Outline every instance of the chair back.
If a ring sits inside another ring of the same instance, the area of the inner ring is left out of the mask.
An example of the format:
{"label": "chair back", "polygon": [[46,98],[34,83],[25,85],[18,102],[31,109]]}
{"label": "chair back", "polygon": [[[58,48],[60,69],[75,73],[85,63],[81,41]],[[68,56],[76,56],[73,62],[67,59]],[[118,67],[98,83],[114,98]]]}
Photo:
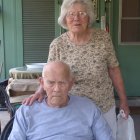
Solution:
{"label": "chair back", "polygon": [[8,140],[8,138],[11,132],[13,124],[14,118],[15,113],[18,108],[21,104],[18,104],[18,107],[16,103],[16,106],[15,104],[11,104],[9,98],[9,97],[5,89],[8,84],[8,80],[4,80],[6,81],[0,82],[0,93],[3,95],[4,99],[3,100],[6,104],[7,109],[10,114],[10,118],[11,118],[5,126],[2,132],[1,131],[1,135],[0,140]]}
{"label": "chair back", "polygon": [[5,94],[7,94],[5,90],[7,85],[8,85],[8,80],[3,80],[5,81],[0,81],[0,111],[6,111],[7,110],[6,103]]}
{"label": "chair back", "polygon": [[14,116],[13,116],[6,125],[3,130],[1,134],[1,140],[8,140],[8,138],[11,132],[13,126]]}
{"label": "chair back", "polygon": [[14,115],[17,109],[14,104],[11,104],[10,101],[9,97],[6,91],[6,87],[8,84],[8,80],[4,80],[6,81],[0,82],[0,95],[1,99],[0,97],[1,101],[0,99],[0,104],[5,103],[6,105],[6,107],[9,113],[10,113],[10,117],[11,119]]}

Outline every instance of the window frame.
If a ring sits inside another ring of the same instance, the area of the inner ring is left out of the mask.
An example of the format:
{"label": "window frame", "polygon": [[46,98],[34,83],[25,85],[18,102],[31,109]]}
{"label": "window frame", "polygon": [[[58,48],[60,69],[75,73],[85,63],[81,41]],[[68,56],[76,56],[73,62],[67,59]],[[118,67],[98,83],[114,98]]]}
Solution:
{"label": "window frame", "polygon": [[119,24],[118,33],[118,43],[121,45],[140,45],[140,41],[138,42],[131,42],[133,41],[129,42],[122,42],[121,39],[121,31],[122,27],[121,29],[121,23],[122,19],[130,19],[134,20],[132,19],[140,19],[140,16],[139,18],[135,17],[125,17],[123,18],[122,15],[122,0],[119,0],[119,18],[118,22],[119,20],[118,26]]}

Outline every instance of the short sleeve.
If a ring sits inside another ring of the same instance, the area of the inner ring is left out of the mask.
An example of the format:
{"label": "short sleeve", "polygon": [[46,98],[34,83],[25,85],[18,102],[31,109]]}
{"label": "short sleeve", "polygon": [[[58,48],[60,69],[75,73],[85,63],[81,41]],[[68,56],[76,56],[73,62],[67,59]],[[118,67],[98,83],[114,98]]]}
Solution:
{"label": "short sleeve", "polygon": [[107,53],[107,63],[108,67],[115,67],[119,66],[119,63],[117,59],[114,47],[110,36],[107,32],[104,32],[103,36],[104,35],[103,39],[104,37],[104,42]]}
{"label": "short sleeve", "polygon": [[94,108],[94,113],[93,117],[92,130],[94,136],[96,140],[113,140],[112,133],[112,132],[108,124],[104,118],[101,112],[98,108]]}
{"label": "short sleeve", "polygon": [[8,140],[25,140],[26,138],[27,123],[24,116],[25,116],[23,112],[23,107],[20,107],[16,112],[15,116],[12,130],[9,136]]}
{"label": "short sleeve", "polygon": [[53,41],[50,45],[48,58],[48,62],[52,61],[59,60],[59,50],[57,46],[57,42],[55,41]]}

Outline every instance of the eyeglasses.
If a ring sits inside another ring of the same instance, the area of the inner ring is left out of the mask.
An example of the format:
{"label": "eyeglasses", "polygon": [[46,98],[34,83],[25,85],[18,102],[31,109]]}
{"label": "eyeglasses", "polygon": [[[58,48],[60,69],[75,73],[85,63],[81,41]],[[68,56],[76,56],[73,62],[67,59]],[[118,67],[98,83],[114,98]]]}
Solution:
{"label": "eyeglasses", "polygon": [[67,17],[71,19],[74,19],[75,16],[78,16],[80,18],[85,18],[88,14],[85,12],[80,11],[78,12],[69,12],[67,13]]}

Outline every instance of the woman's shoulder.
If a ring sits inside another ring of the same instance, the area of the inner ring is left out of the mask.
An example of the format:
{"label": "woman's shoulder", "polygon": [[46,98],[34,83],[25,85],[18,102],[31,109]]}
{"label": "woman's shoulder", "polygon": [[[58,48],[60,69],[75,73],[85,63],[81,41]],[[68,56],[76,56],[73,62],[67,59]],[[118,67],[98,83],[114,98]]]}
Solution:
{"label": "woman's shoulder", "polygon": [[59,43],[66,42],[67,37],[66,33],[64,33],[54,39],[51,44],[54,43],[52,44],[56,43]]}
{"label": "woman's shoulder", "polygon": [[108,32],[104,30],[100,29],[96,28],[98,29],[93,29],[93,37],[96,42],[103,42],[101,41],[105,42],[109,42],[107,41],[111,40],[111,38]]}
{"label": "woman's shoulder", "polygon": [[93,31],[93,35],[96,36],[102,36],[100,37],[105,36],[110,34],[106,31],[99,28],[94,28]]}

